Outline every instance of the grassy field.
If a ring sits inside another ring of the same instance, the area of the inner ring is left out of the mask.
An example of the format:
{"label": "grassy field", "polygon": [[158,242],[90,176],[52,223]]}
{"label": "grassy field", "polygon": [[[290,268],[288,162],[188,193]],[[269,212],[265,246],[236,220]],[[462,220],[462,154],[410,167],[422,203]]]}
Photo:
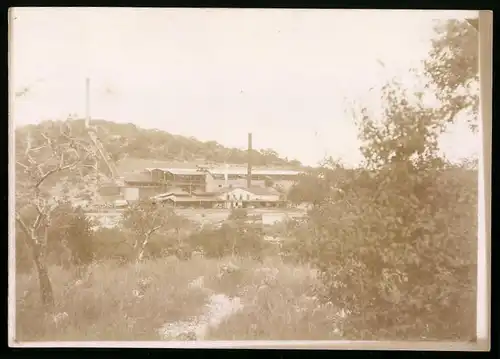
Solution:
{"label": "grassy field", "polygon": [[[17,276],[16,340],[23,341],[172,340],[193,340],[192,333],[183,333],[181,327],[188,322],[195,323],[203,319],[212,324],[199,340],[303,340],[312,339],[323,340],[340,339],[338,310],[330,306],[320,305],[312,294],[314,288],[320,285],[314,271],[305,266],[291,266],[283,263],[280,258],[268,258],[262,263],[247,259],[231,257],[218,260],[195,258],[182,262],[171,256],[164,259],[120,266],[112,262],[102,262],[93,266],[88,279],[77,280],[74,274],[59,267],[50,267],[56,299],[56,310],[50,315],[44,315],[39,303],[37,278],[35,274]],[[221,304],[238,301],[239,310],[217,322],[207,310],[210,300],[215,297],[223,300]],[[180,335],[176,337],[165,337],[159,330],[166,326],[179,327]]]}

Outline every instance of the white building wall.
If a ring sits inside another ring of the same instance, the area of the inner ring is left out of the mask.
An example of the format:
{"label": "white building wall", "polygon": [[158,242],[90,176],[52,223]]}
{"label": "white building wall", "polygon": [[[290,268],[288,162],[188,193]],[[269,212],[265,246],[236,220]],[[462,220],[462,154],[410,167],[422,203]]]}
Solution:
{"label": "white building wall", "polygon": [[277,201],[280,199],[280,195],[278,194],[258,195],[240,188],[235,189],[225,193],[220,196],[220,199],[227,200],[227,195],[230,195],[230,200],[235,201],[249,201],[247,200],[254,201]]}
{"label": "white building wall", "polygon": [[278,194],[272,194],[268,195],[255,195],[255,200],[267,201],[271,202],[275,201],[279,201],[280,199],[280,195]]}
{"label": "white building wall", "polygon": [[130,201],[134,201],[139,200],[139,188],[133,187],[124,187],[123,190],[123,195],[125,200]]}

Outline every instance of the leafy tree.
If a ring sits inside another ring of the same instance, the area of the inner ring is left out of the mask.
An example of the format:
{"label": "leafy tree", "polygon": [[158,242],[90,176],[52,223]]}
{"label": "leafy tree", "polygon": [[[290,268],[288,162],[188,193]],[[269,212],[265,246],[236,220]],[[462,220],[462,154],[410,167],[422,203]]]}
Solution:
{"label": "leafy tree", "polygon": [[437,35],[432,44],[432,49],[429,57],[425,63],[425,71],[431,80],[431,85],[435,88],[438,99],[442,102],[441,115],[449,122],[453,122],[459,112],[467,112],[469,124],[473,130],[477,130],[479,94],[478,49],[479,44],[477,23],[478,19],[466,20],[453,20],[437,23],[435,30]]}
{"label": "leafy tree", "polygon": [[363,142],[361,149],[365,159],[364,167],[353,171],[345,171],[343,176],[321,177],[325,184],[314,188],[323,189],[322,198],[310,213],[308,228],[312,240],[300,249],[305,260],[312,261],[321,272],[328,289],[323,298],[344,309],[348,314],[344,326],[345,336],[360,339],[468,339],[474,337],[475,309],[475,288],[477,208],[477,174],[468,174],[470,170],[448,163],[439,156],[437,139],[443,128],[439,110],[426,108],[417,96],[413,96],[395,82],[383,87],[382,98],[386,106],[380,118],[364,108],[359,115],[360,138]]}
{"label": "leafy tree", "polygon": [[348,173],[350,170],[344,168],[336,161],[332,159],[328,159],[321,167],[312,169],[305,173],[300,175],[296,184],[294,184],[288,193],[287,199],[296,204],[309,203],[315,206],[320,205],[325,198],[329,198],[333,193],[339,191],[333,184]]}

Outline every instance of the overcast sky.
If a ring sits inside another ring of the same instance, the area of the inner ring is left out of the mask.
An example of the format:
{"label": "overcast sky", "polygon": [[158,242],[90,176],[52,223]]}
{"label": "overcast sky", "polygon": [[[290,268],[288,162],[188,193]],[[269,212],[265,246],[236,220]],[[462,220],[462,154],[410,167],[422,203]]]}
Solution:
{"label": "overcast sky", "polygon": [[[408,87],[414,86],[408,68],[418,67],[430,48],[433,20],[477,16],[475,12],[451,11],[313,10],[169,9],[142,9],[28,8],[14,10],[11,31],[11,90],[17,91],[27,86],[31,91],[13,104],[11,112],[17,126],[50,118],[64,118],[70,113],[85,114],[85,77],[91,78],[91,112],[93,117],[158,129],[206,140],[215,140],[227,146],[246,147],[247,132],[253,132],[255,148],[273,148],[283,155],[312,165],[327,155],[341,158],[347,165],[360,161],[356,129],[345,111],[350,101],[369,101],[368,88],[382,85],[394,75],[402,76]],[[443,138],[442,147],[451,160],[478,154],[479,140],[463,125],[457,125]]]}

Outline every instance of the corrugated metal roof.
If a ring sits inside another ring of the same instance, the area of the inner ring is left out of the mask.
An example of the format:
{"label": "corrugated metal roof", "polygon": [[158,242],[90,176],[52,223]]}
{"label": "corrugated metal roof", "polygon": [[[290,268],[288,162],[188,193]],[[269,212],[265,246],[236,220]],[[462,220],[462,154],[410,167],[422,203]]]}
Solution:
{"label": "corrugated metal roof", "polygon": [[220,190],[208,192],[205,192],[193,191],[193,193],[195,196],[206,197],[214,196],[218,196],[224,193],[224,192],[222,189]]}
{"label": "corrugated metal roof", "polygon": [[151,159],[144,159],[129,157],[121,160],[116,164],[119,173],[125,173],[127,172],[144,170],[146,168],[196,168],[197,165],[204,164],[204,161],[192,161],[188,162],[176,161],[166,161]]}
{"label": "corrugated metal roof", "polygon": [[154,167],[156,168],[146,168],[147,171],[160,170],[158,171],[173,173],[171,174],[178,175],[192,175],[197,176],[195,175],[201,176],[205,176],[205,173],[201,171],[196,168],[158,168]]}
{"label": "corrugated metal roof", "polygon": [[[252,174],[255,175],[271,176],[276,175],[288,175],[293,176],[297,175],[301,173],[300,171],[291,170],[277,169],[252,169]],[[247,175],[249,169],[245,168],[225,168],[221,167],[217,168],[209,169],[208,172],[212,174],[221,175],[227,174],[231,175]]]}
{"label": "corrugated metal roof", "polygon": [[171,189],[166,192],[156,195],[155,198],[161,198],[171,196],[189,196],[189,193],[181,189],[177,188],[172,188],[174,189]]}
{"label": "corrugated metal roof", "polygon": [[172,197],[171,199],[175,202],[222,202],[224,201],[216,197],[195,197],[191,196],[189,197]]}

